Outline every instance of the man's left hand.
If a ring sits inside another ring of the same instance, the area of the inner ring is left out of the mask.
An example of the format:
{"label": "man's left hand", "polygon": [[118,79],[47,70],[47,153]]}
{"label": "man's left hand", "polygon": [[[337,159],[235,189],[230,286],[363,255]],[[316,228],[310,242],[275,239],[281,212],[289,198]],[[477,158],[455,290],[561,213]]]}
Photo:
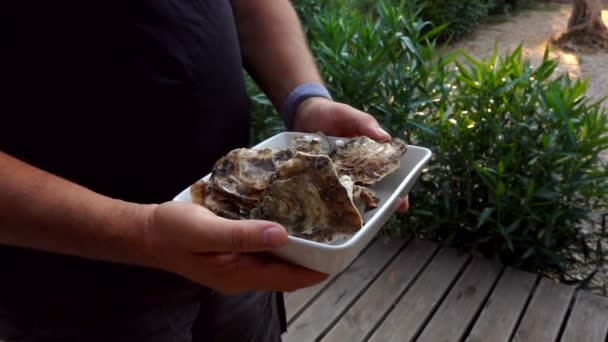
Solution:
{"label": "man's left hand", "polygon": [[[373,116],[356,109],[346,104],[336,102],[320,97],[314,97],[306,100],[299,106],[294,118],[293,130],[300,132],[322,132],[329,135],[343,137],[367,136],[378,141],[386,141],[392,138],[390,134],[383,130]],[[406,212],[409,207],[408,197],[406,196],[400,200],[401,202],[397,210],[398,212]]]}
{"label": "man's left hand", "polygon": [[306,100],[299,106],[294,119],[294,130],[302,132],[316,132],[320,131],[326,134],[335,136],[344,137],[367,136],[378,141],[386,141],[392,137],[387,132],[382,129],[374,117],[370,115],[345,104],[318,97],[314,97]]}

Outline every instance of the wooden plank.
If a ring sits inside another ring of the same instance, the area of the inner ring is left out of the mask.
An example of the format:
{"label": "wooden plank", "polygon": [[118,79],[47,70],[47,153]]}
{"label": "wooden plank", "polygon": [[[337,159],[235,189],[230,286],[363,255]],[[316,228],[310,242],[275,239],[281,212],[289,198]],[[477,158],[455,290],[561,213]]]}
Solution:
{"label": "wooden plank", "polygon": [[[321,292],[340,274],[334,274],[324,281],[313,286],[292,292],[284,293],[287,320],[289,325],[295,317]],[[355,260],[363,256],[376,239],[373,239],[366,247]]]}
{"label": "wooden plank", "polygon": [[438,248],[436,244],[415,238],[393,261],[348,311],[323,339],[323,341],[363,341],[384,314],[413,281],[417,275]]}
{"label": "wooden plank", "polygon": [[605,342],[608,338],[608,298],[593,294],[587,291],[579,291],[568,322],[561,341],[566,342],[572,341],[576,342],[580,341],[591,342]]}
{"label": "wooden plank", "polygon": [[492,342],[508,341],[511,336],[524,309],[527,300],[534,287],[537,275],[508,267],[503,274],[491,296],[488,300],[485,306],[467,339],[468,342],[473,342],[494,341]]}
{"label": "wooden plank", "polygon": [[410,341],[417,335],[429,316],[437,306],[452,283],[457,277],[470,256],[462,254],[451,248],[446,248],[439,251],[439,252],[390,313],[374,332],[369,341],[385,342],[390,341]]}
{"label": "wooden plank", "polygon": [[333,280],[334,276],[332,276],[320,283],[313,286],[289,293],[285,297],[285,302],[287,321],[291,322],[306,306],[311,301]]}
{"label": "wooden plank", "polygon": [[283,337],[285,341],[314,341],[327,330],[342,314],[348,307],[368,286],[384,267],[399,251],[406,241],[399,239],[380,238],[375,241],[365,254],[354,262],[312,303],[310,307],[306,310],[288,327],[288,331]]}
{"label": "wooden plank", "polygon": [[425,328],[417,341],[441,342],[458,341],[464,337],[467,331],[491,290],[501,271],[488,259],[475,257],[471,262],[465,271],[436,312]]}
{"label": "wooden plank", "polygon": [[574,287],[565,285],[546,278],[542,278],[536,291],[530,303],[514,336],[514,341],[532,341],[534,342],[555,341],[558,336],[560,328],[565,317],[566,313],[574,292]]}

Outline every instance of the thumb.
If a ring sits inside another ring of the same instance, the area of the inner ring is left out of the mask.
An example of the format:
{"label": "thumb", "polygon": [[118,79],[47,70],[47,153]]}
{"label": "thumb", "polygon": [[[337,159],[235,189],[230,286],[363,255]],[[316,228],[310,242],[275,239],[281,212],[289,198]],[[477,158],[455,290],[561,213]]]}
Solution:
{"label": "thumb", "polygon": [[389,133],[385,131],[371,115],[368,114],[366,115],[359,116],[359,119],[357,123],[359,133],[365,136],[367,136],[377,141],[386,141],[392,139]]}
{"label": "thumb", "polygon": [[205,248],[205,252],[247,252],[268,251],[284,245],[288,242],[288,235],[286,229],[277,223],[260,220],[231,220],[216,216],[208,216],[208,221],[205,228],[209,248]]}

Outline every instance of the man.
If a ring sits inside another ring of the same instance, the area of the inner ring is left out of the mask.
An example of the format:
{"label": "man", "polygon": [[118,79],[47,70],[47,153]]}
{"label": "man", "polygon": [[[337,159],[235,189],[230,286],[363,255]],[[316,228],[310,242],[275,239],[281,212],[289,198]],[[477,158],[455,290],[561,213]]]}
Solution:
{"label": "man", "polygon": [[233,221],[217,217],[200,206],[169,202],[177,193],[209,171],[213,162],[233,148],[247,146],[249,133],[248,100],[244,88],[242,66],[250,72],[283,116],[290,129],[298,131],[319,131],[342,136],[363,134],[381,140],[389,137],[371,116],[329,99],[307,47],[295,13],[287,0],[194,0],[66,1],[52,2],[13,2],[2,10],[6,36],[2,62],[2,87],[0,136],[0,341],[189,341],[193,339],[209,341],[276,341],[284,329],[280,291],[290,291],[321,282],[326,276],[300,267],[259,257],[257,253],[282,246],[287,240],[286,230],[276,223],[256,220]]}

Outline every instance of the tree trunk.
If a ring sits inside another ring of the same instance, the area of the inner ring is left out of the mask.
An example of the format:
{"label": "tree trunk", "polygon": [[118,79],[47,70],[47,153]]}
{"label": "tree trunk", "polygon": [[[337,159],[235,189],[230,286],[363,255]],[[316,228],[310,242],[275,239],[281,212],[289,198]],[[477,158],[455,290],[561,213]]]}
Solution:
{"label": "tree trunk", "polygon": [[608,48],[608,28],[604,23],[602,17],[602,11],[603,7],[602,0],[573,0],[573,8],[572,13],[569,19],[567,32],[562,35],[556,42],[563,47],[576,50],[581,47],[586,48]]}

